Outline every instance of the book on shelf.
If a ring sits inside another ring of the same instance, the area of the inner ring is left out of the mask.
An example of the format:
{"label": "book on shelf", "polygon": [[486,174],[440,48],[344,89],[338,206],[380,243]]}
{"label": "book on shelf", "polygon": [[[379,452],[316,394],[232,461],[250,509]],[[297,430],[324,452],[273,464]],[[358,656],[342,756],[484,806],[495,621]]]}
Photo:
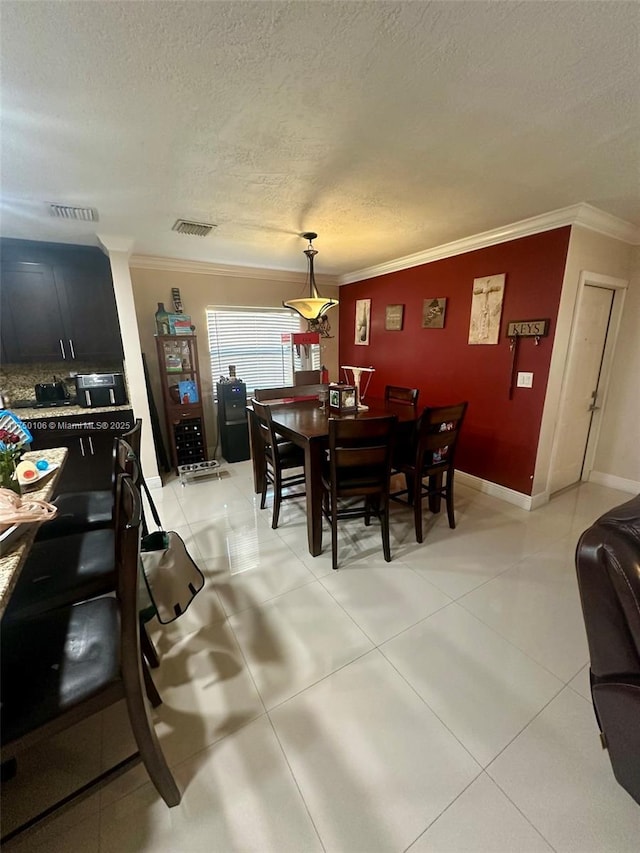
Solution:
{"label": "book on shelf", "polygon": [[199,398],[197,386],[195,380],[186,380],[178,382],[178,387],[180,402],[183,404],[191,404],[199,402]]}

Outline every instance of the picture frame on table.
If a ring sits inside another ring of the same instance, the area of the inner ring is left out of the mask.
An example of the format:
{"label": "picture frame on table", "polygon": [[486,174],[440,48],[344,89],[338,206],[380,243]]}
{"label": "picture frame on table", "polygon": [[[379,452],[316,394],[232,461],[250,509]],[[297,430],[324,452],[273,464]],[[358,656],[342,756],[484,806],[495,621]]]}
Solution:
{"label": "picture frame on table", "polygon": [[444,328],[447,298],[432,297],[423,300],[423,305],[422,328],[435,329],[439,329]]}
{"label": "picture frame on table", "polygon": [[404,308],[404,304],[395,304],[393,305],[387,305],[385,312],[385,330],[396,331],[401,331],[403,328]]}
{"label": "picture frame on table", "polygon": [[353,385],[330,384],[328,388],[329,404],[329,409],[330,413],[342,415],[349,414],[357,412],[357,398],[356,387]]}
{"label": "picture frame on table", "polygon": [[371,299],[358,299],[355,304],[355,345],[369,345],[370,331]]}

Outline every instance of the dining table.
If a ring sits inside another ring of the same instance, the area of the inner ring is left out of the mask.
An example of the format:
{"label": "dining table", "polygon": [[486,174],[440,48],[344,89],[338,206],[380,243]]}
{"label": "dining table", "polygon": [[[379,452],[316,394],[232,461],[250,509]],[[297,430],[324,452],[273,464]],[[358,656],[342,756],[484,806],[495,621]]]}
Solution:
{"label": "dining table", "polygon": [[[11,527],[3,533],[0,543],[0,618],[4,612],[40,526],[40,522],[29,522],[16,526],[15,530]],[[35,463],[41,460],[46,460],[50,466],[45,472],[41,472],[40,479],[24,489],[24,497],[47,501],[53,497],[68,454],[66,446],[26,452],[20,458]]]}
{"label": "dining table", "polygon": [[[312,556],[318,556],[322,551],[322,465],[323,455],[328,447],[329,419],[334,417],[353,418],[372,418],[393,415],[397,416],[399,432],[409,434],[418,417],[417,409],[409,405],[367,398],[367,409],[341,415],[330,409],[318,399],[290,400],[269,400],[273,424],[277,433],[304,450],[304,459],[308,550]],[[264,454],[255,450],[261,447],[257,421],[250,405],[247,407],[255,492],[262,493],[265,474]]]}

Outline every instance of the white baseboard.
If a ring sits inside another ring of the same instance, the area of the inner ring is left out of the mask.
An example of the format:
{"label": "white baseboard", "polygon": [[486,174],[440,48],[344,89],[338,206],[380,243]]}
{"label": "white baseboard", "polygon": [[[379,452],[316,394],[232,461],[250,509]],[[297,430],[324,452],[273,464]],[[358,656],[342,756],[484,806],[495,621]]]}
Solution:
{"label": "white baseboard", "polygon": [[589,476],[589,481],[604,486],[633,494],[640,494],[640,482],[635,480],[628,479],[605,473],[592,470]]}
{"label": "white baseboard", "polygon": [[[534,499],[530,496],[464,472],[456,470],[456,481],[465,485],[519,507],[520,508],[529,511],[547,501],[537,501],[534,507]],[[536,496],[536,502],[539,496]]]}
{"label": "white baseboard", "polygon": [[532,496],[531,497],[531,505],[530,509],[534,510],[548,503],[550,499],[550,494],[548,491],[544,491]]}

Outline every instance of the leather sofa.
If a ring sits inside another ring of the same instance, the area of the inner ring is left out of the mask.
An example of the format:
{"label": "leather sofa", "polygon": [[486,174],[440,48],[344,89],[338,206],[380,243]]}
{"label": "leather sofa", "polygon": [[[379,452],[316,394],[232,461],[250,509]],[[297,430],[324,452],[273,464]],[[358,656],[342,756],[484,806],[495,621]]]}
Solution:
{"label": "leather sofa", "polygon": [[608,751],[614,774],[618,782],[640,804],[640,494],[634,498],[604,514],[582,534],[576,549],[576,568],[590,655],[590,674],[592,699],[603,745]]}

